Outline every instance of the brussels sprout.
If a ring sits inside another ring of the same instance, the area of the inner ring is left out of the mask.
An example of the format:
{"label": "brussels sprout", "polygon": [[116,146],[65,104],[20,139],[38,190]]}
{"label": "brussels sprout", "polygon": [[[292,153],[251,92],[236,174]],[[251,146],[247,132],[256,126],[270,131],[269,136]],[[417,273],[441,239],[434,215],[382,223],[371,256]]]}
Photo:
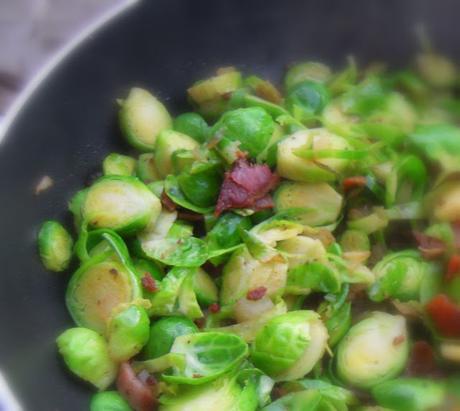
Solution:
{"label": "brussels sprout", "polygon": [[310,226],[320,226],[333,223],[338,219],[342,206],[342,196],[338,193],[327,183],[313,183],[283,182],[276,190],[274,197],[276,211],[280,213],[291,210],[295,213],[293,218],[302,224]]}
{"label": "brussels sprout", "polygon": [[[349,160],[341,158],[323,158],[322,152],[332,153],[343,152],[351,149],[348,143],[345,139],[322,128],[303,130],[297,132],[282,141],[278,144],[277,160],[277,170],[280,176],[296,181],[307,182],[334,181],[337,177],[337,173],[343,172],[347,167]],[[298,156],[299,150],[308,150],[314,156],[310,160],[302,158]]]}
{"label": "brussels sprout", "polygon": [[445,388],[442,383],[426,379],[412,378],[401,378],[384,382],[376,386],[372,390],[372,394],[379,405],[393,409],[397,411],[419,411],[437,409],[442,405],[445,398]]}
{"label": "brussels sprout", "polygon": [[316,115],[320,113],[328,102],[330,97],[327,89],[323,84],[309,80],[305,80],[294,85],[289,89],[286,99],[286,106],[296,119],[305,122],[314,119]]}
{"label": "brussels sprout", "polygon": [[399,252],[388,254],[380,261],[376,264],[373,270],[376,280],[369,290],[369,298],[374,301],[382,301],[387,298],[394,298],[404,302],[412,300],[419,301],[422,283],[426,276],[434,275],[433,270],[429,263],[423,261],[421,256],[417,251],[408,250]]}
{"label": "brussels sprout", "polygon": [[91,226],[95,228],[109,228],[122,233],[130,233],[138,231],[146,227],[148,223],[157,218],[161,209],[161,205],[159,200],[144,184],[134,177],[120,176],[107,176],[101,178],[89,188],[84,202],[82,211],[83,219]]}
{"label": "brussels sprout", "polygon": [[199,147],[198,143],[192,138],[187,135],[171,130],[165,130],[160,133],[157,139],[155,146],[155,165],[161,177],[165,177],[168,175],[173,173],[173,165],[172,158],[174,153],[179,150],[194,150]]}
{"label": "brussels sprout", "polygon": [[280,293],[286,284],[288,265],[284,258],[279,254],[267,262],[262,262],[252,257],[248,250],[244,247],[234,252],[225,266],[224,265],[221,293],[220,298],[223,305],[230,304],[238,300],[252,290],[264,287],[266,296],[273,296]]}
{"label": "brussels sprout", "polygon": [[83,205],[85,201],[87,193],[90,189],[86,188],[75,193],[68,203],[68,210],[72,213],[74,220],[74,225],[77,231],[80,230],[83,219],[82,212]]}
{"label": "brussels sprout", "polygon": [[198,113],[191,112],[187,113],[184,113],[175,118],[173,128],[180,133],[185,134],[191,137],[200,143],[204,143],[206,141],[209,129],[209,127],[205,120]]}
{"label": "brussels sprout", "polygon": [[[195,386],[186,386],[181,388],[177,395],[164,395],[160,397],[160,404],[159,411],[184,411],[203,410],[213,409],[221,411],[227,411],[242,410],[238,406],[239,399],[242,391],[240,387],[234,379],[224,378],[203,385]],[[256,408],[247,410],[248,411],[254,411]]]}
{"label": "brussels sprout", "polygon": [[277,247],[280,252],[283,252],[288,261],[288,265],[290,270],[308,262],[317,261],[326,261],[326,251],[320,240],[300,235],[295,237],[288,239],[279,242]]}
{"label": "brussels sprout", "polygon": [[160,176],[156,168],[154,156],[154,153],[143,153],[138,158],[136,170],[136,174],[140,180],[147,184],[155,181],[160,180]]}
{"label": "brussels sprout", "polygon": [[309,80],[313,82],[324,83],[330,79],[332,75],[330,68],[323,64],[318,62],[304,62],[302,63],[296,64],[289,68],[285,76],[284,82],[286,90],[290,89],[294,86],[304,81]]}
{"label": "brussels sprout", "polygon": [[375,207],[372,213],[363,217],[359,218],[353,219],[348,220],[347,224],[349,229],[361,231],[368,235],[374,233],[387,227],[389,220],[388,216],[384,209],[380,207]]}
{"label": "brussels sprout", "polygon": [[178,184],[187,199],[199,207],[209,207],[216,204],[222,182],[222,176],[223,172],[220,164],[211,162],[195,162],[187,171],[180,174],[177,179]]}
{"label": "brussels sprout", "polygon": [[357,230],[350,229],[345,231],[342,235],[340,239],[340,245],[344,253],[350,252],[370,251],[370,243],[368,235],[365,232]]}
{"label": "brussels sprout", "polygon": [[[232,67],[227,68],[222,68],[217,71],[217,75],[207,79],[196,82],[194,85],[187,90],[188,94],[192,100],[199,105],[202,109],[206,109],[207,103],[213,102],[214,103],[219,103],[225,95],[234,91],[240,87],[242,82],[241,73],[237,71]],[[219,113],[211,113],[215,115]]]}
{"label": "brussels sprout", "polygon": [[48,270],[58,272],[64,271],[68,266],[72,257],[73,240],[67,230],[57,221],[49,220],[42,224],[38,236],[38,245],[40,257],[43,264]]}
{"label": "brussels sprout", "polygon": [[319,410],[318,408],[321,402],[322,398],[321,394],[316,390],[307,390],[305,391],[301,391],[288,394],[275,401],[262,409],[262,411],[305,411],[303,410],[314,411]]}
{"label": "brussels sprout", "polygon": [[387,93],[383,86],[381,79],[376,76],[370,76],[365,78],[362,82],[349,89],[342,97],[342,104],[346,113],[364,116],[368,115],[377,109],[381,108],[384,104]]}
{"label": "brussels sprout", "polygon": [[[274,317],[287,313],[287,308],[285,303],[282,299],[274,306],[267,310],[270,299],[265,297],[257,301],[251,301],[245,300],[249,303],[256,303],[258,307],[257,308],[251,307],[254,312],[244,312],[245,316],[241,315],[244,313],[237,313],[237,310],[241,310],[248,307],[242,306],[238,307],[242,300],[239,300],[235,305],[235,313],[234,314],[237,319],[243,319],[245,320],[233,325],[213,329],[216,331],[229,333],[238,335],[239,336],[249,343],[254,341],[258,333],[266,323]],[[261,307],[259,306],[261,300],[263,305],[261,312],[256,310]]]}
{"label": "brussels sprout", "polygon": [[115,313],[109,321],[107,330],[109,351],[111,358],[118,362],[126,361],[141,351],[142,347],[145,345],[149,338],[149,318],[144,308],[133,304]]}
{"label": "brussels sprout", "polygon": [[426,196],[425,201],[425,209],[434,220],[445,222],[452,222],[460,220],[460,181],[446,181],[437,187]]}
{"label": "brussels sprout", "polygon": [[314,291],[318,291],[328,293],[336,293],[340,291],[341,285],[340,273],[330,264],[325,264],[317,262],[309,262],[288,271],[288,275],[285,292],[289,294],[298,295],[307,295]]}
{"label": "brussels sprout", "polygon": [[96,386],[99,390],[103,390],[109,386],[115,379],[117,372],[117,365],[110,359],[107,344],[103,338],[96,332],[92,330],[84,328],[71,328],[62,333],[57,339],[57,343],[59,351],[68,367],[74,374]]}
{"label": "brussels sprout", "polygon": [[90,407],[90,411],[132,411],[132,409],[122,396],[116,391],[106,391],[104,392],[97,393],[92,396]]}
{"label": "brussels sprout", "polygon": [[103,174],[107,176],[107,175],[111,175],[132,176],[134,173],[136,165],[136,160],[131,157],[116,153],[112,153],[104,158],[103,163]]}
{"label": "brussels sprout", "polygon": [[232,143],[237,142],[240,150],[248,152],[250,156],[254,158],[264,150],[269,143],[274,130],[275,124],[270,115],[264,109],[257,107],[249,107],[230,111],[224,114],[216,124],[211,128],[211,135],[219,138],[218,150],[222,149],[226,143]]}
{"label": "brussels sprout", "polygon": [[405,319],[400,316],[396,316],[381,312],[373,312],[366,318],[354,325],[338,345],[336,360],[337,375],[345,382],[357,388],[368,389],[373,387],[380,383],[394,378],[404,369],[408,356],[409,345]]}
{"label": "brussels sprout", "polygon": [[293,380],[304,376],[310,372],[322,356],[325,350],[328,336],[326,329],[320,320],[318,315],[312,311],[292,311],[272,319],[258,332],[251,351],[251,360],[254,365],[276,380],[281,381]]}
{"label": "brussels sprout", "polygon": [[138,280],[135,274],[124,265],[117,261],[113,260],[105,260],[106,256],[104,254],[97,255],[85,263],[74,273],[69,283],[66,294],[66,301],[67,307],[73,319],[78,325],[90,328],[100,333],[104,333],[106,329],[106,325],[112,313],[112,310],[124,303],[128,303],[142,296],[141,288]]}
{"label": "brussels sprout", "polygon": [[155,146],[155,142],[159,133],[163,130],[171,127],[171,119],[169,114],[163,104],[147,91],[139,88],[132,88],[129,93],[128,98],[121,103],[121,108],[119,114],[120,127],[125,138],[132,146],[142,151],[152,151]]}
{"label": "brussels sprout", "polygon": [[205,271],[200,268],[199,267],[193,277],[193,289],[196,294],[196,297],[199,303],[205,306],[207,306],[218,301],[218,292],[217,287],[215,283],[212,279]]}
{"label": "brussels sprout", "polygon": [[185,367],[179,367],[173,366],[171,374],[163,374],[164,380],[170,383],[174,383],[194,385],[199,385],[214,380],[235,368],[248,355],[248,346],[240,337],[231,334],[215,332],[201,332],[176,337],[171,349],[171,353],[183,357],[185,361]]}
{"label": "brussels sprout", "polygon": [[198,332],[198,328],[190,319],[183,317],[172,316],[162,318],[153,323],[150,328],[150,337],[144,349],[143,354],[144,358],[149,359],[157,358],[169,353],[176,337],[183,335],[186,335]]}

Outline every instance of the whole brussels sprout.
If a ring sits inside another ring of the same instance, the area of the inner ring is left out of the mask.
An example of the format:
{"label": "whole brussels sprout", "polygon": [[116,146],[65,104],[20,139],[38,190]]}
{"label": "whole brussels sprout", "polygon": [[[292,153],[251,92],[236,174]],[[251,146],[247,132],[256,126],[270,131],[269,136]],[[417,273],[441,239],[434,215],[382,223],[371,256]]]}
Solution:
{"label": "whole brussels sprout", "polygon": [[316,313],[312,311],[292,311],[272,319],[258,332],[251,351],[251,359],[254,364],[268,375],[278,381],[289,380],[300,378],[309,373],[322,356],[325,350],[328,336],[326,329]]}
{"label": "whole brussels sprout", "polygon": [[357,388],[368,389],[380,383],[396,377],[404,368],[408,357],[409,345],[405,319],[401,316],[392,315],[382,312],[373,312],[366,318],[351,327],[348,332],[338,345],[336,357],[336,366],[337,374],[341,380]]}
{"label": "whole brussels sprout", "polygon": [[107,388],[115,379],[117,372],[117,366],[110,357],[107,344],[103,337],[96,332],[92,330],[84,328],[71,328],[62,333],[57,339],[58,349],[67,365],[72,372],[81,378],[91,383],[100,390]]}

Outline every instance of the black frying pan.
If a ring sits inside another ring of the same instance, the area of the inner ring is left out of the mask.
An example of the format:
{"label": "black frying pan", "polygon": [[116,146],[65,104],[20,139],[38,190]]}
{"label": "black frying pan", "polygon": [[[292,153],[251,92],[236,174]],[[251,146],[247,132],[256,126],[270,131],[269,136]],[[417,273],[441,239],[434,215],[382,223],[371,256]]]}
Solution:
{"label": "black frying pan", "polygon": [[[0,367],[26,410],[67,411],[88,409],[90,389],[70,376],[58,359],[54,341],[57,334],[72,324],[64,306],[64,291],[69,274],[50,274],[42,268],[36,254],[35,234],[38,225],[44,219],[55,218],[70,222],[65,210],[68,199],[99,166],[104,156],[110,151],[127,149],[117,132],[114,99],[124,95],[130,86],[139,85],[153,90],[175,114],[186,108],[185,89],[192,82],[219,66],[232,64],[251,72],[260,73],[278,81],[286,63],[302,59],[317,59],[336,66],[344,63],[346,54],[354,53],[360,63],[381,59],[397,66],[408,63],[418,47],[413,26],[423,23],[438,50],[452,56],[460,56],[459,2],[455,0],[316,0],[230,0],[226,1],[210,0],[145,0],[114,19],[74,50],[42,83],[28,100],[10,127],[0,149]],[[51,175],[56,184],[38,197],[32,189],[43,174]]]}

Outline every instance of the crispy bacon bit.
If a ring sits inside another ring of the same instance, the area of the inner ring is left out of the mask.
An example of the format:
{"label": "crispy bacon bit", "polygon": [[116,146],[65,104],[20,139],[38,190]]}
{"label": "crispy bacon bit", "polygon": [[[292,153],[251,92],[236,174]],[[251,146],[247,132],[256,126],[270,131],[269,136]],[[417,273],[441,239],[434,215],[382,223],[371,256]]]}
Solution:
{"label": "crispy bacon bit", "polygon": [[454,279],[455,277],[460,276],[460,255],[454,254],[456,255],[452,255],[448,262],[447,269],[445,276],[445,281],[450,281]]}
{"label": "crispy bacon bit", "polygon": [[393,340],[393,346],[397,346],[401,344],[405,341],[405,336],[403,335],[402,335],[395,337]]}
{"label": "crispy bacon bit", "polygon": [[216,216],[220,215],[224,210],[235,208],[250,208],[257,210],[273,207],[273,203],[267,194],[279,183],[279,177],[271,171],[267,165],[260,165],[250,164],[245,158],[239,158],[234,164],[232,170],[226,172],[219,196],[215,212]]}
{"label": "crispy bacon bit", "polygon": [[367,182],[367,181],[366,177],[362,176],[354,176],[346,178],[342,181],[343,190],[346,192],[356,188],[362,188],[366,186]]}
{"label": "crispy bacon bit", "polygon": [[460,308],[455,304],[444,294],[440,294],[436,296],[428,303],[426,308],[436,327],[441,334],[446,337],[460,338]]}
{"label": "crispy bacon bit", "polygon": [[439,373],[438,371],[432,346],[428,342],[424,341],[416,341],[413,345],[408,364],[407,369],[407,374],[410,376],[433,376]]}
{"label": "crispy bacon bit", "polygon": [[414,230],[414,236],[418,244],[418,248],[422,254],[423,257],[428,260],[432,260],[441,257],[445,253],[446,247],[445,243],[441,240],[436,238]]}
{"label": "crispy bacon bit", "polygon": [[246,296],[247,299],[253,301],[259,300],[264,297],[267,291],[267,288],[263,286],[259,287],[258,287],[249,291],[248,292]]}
{"label": "crispy bacon bit", "polygon": [[176,210],[176,205],[170,198],[165,191],[163,191],[160,198],[162,205],[164,206],[166,210],[171,212]]}
{"label": "crispy bacon bit", "polygon": [[216,313],[220,311],[220,305],[216,303],[212,303],[209,307],[209,311],[212,313]]}
{"label": "crispy bacon bit", "polygon": [[156,385],[149,385],[139,379],[131,366],[128,362],[123,362],[120,366],[116,383],[117,389],[128,402],[135,411],[149,411],[154,410],[157,402],[155,397]]}
{"label": "crispy bacon bit", "polygon": [[204,221],[204,215],[189,211],[184,211],[180,210],[182,211],[178,211],[178,219],[189,221],[193,222]]}
{"label": "crispy bacon bit", "polygon": [[158,287],[155,280],[149,272],[145,272],[141,280],[142,285],[146,290],[150,292],[154,292],[158,290]]}

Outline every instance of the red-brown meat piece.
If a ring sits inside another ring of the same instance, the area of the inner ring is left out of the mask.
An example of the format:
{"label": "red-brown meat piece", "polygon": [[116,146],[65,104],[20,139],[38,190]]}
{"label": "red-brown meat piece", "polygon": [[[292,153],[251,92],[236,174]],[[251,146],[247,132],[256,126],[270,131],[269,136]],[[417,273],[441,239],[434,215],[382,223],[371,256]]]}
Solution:
{"label": "red-brown meat piece", "polygon": [[215,212],[217,216],[226,210],[236,208],[250,208],[256,210],[260,210],[273,207],[273,203],[271,197],[267,194],[279,183],[279,177],[275,174],[271,172],[270,168],[266,165],[250,164],[245,158],[240,158],[235,162],[233,167],[230,171],[226,172],[219,196]]}

